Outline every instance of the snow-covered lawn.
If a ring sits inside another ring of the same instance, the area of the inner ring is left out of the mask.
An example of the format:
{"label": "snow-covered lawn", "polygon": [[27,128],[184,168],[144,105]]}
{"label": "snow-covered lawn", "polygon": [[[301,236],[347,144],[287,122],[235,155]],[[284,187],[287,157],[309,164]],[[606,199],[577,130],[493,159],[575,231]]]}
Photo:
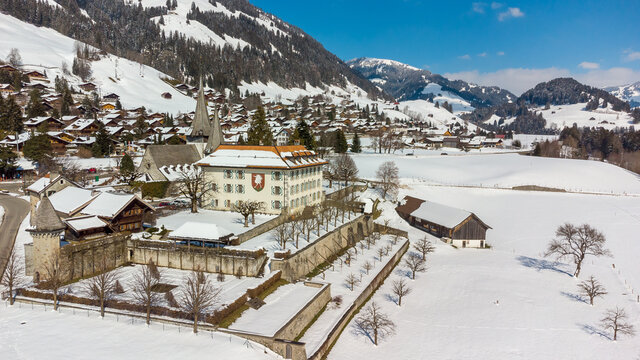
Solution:
{"label": "snow-covered lawn", "polygon": [[200,359],[211,358],[213,353],[216,359],[277,359],[282,358],[260,345],[248,343],[243,339],[225,334],[202,331],[196,336],[187,328],[183,327],[180,333],[176,327],[156,323],[147,328],[143,320],[136,321],[134,325],[120,317],[119,323],[114,316],[109,315],[104,319],[100,319],[97,313],[92,313],[78,312],[75,316],[70,309],[64,309],[60,312],[52,312],[50,305],[46,312],[42,306],[35,306],[33,310],[30,305],[20,303],[10,307],[0,302],[0,351],[3,359],[106,359],[174,359],[178,357],[185,359]]}
{"label": "snow-covered lawn", "polygon": [[205,223],[212,223],[236,235],[243,233],[263,223],[276,217],[275,215],[257,214],[254,216],[256,221],[255,225],[251,223],[251,216],[249,219],[249,226],[244,228],[244,217],[235,212],[219,211],[199,209],[197,214],[192,213],[188,210],[182,211],[165,217],[157,218],[156,227],[164,226],[169,230],[175,230],[186,222]]}
{"label": "snow-covered lawn", "polygon": [[[341,359],[355,354],[371,360],[397,358],[472,359],[587,359],[606,358],[635,359],[640,353],[640,337],[620,337],[616,343],[610,340],[611,333],[602,332],[599,322],[605,310],[617,306],[625,308],[633,325],[640,327],[640,304],[636,302],[640,284],[640,268],[636,265],[640,246],[634,239],[640,231],[640,203],[636,197],[514,191],[510,190],[478,189],[417,185],[400,192],[472,211],[493,228],[487,232],[487,241],[493,249],[455,249],[439,242],[435,253],[428,257],[429,270],[410,282],[413,292],[403,299],[402,307],[397,306],[390,295],[392,280],[406,275],[399,271],[390,277],[372,298],[397,325],[396,334],[374,346],[369,339],[355,333],[352,322],[338,341],[328,359]],[[571,278],[572,266],[557,264],[541,255],[554,235],[555,229],[564,222],[587,223],[602,231],[607,239],[607,247],[613,252],[613,258],[587,258],[579,279]],[[606,288],[609,294],[597,299],[593,308],[579,298],[577,283],[593,274]],[[392,204],[384,203],[383,219],[390,219],[393,226],[409,230],[412,242],[425,234],[410,227],[394,213]],[[606,184],[608,177],[602,172],[598,178]]]}
{"label": "snow-covered lawn", "polygon": [[359,178],[376,179],[376,170],[384,161],[394,161],[399,168],[399,175],[403,183],[424,182],[429,184],[508,188],[516,186],[533,185],[563,189],[568,191],[613,194],[640,194],[640,176],[616,166],[601,162],[585,160],[577,160],[546,158],[511,154],[444,156],[366,155],[352,155],[359,170]]}
{"label": "snow-covered lawn", "polygon": [[285,325],[321,291],[325,287],[307,286],[303,283],[283,285],[264,299],[265,304],[258,309],[250,308],[242,314],[242,316],[231,325],[229,329],[258,334],[265,336],[273,336]]}
{"label": "snow-covered lawn", "polygon": [[[238,278],[228,275],[224,277],[224,281],[218,281],[216,274],[208,274],[209,279],[215,288],[221,288],[220,296],[215,306],[215,310],[221,309],[237,300],[241,296],[246,293],[247,289],[257,287],[269,278],[269,275],[263,278],[249,277]],[[124,293],[114,295],[112,299],[135,303],[135,298],[133,293],[134,281],[135,275],[139,273],[142,265],[136,265],[132,266],[126,266],[116,269],[118,280],[123,287]],[[171,290],[176,300],[180,299],[185,281],[191,271],[167,268],[159,268],[162,277],[160,283],[175,287]],[[67,293],[82,297],[90,297],[85,288],[90,284],[90,279],[85,279],[66,286],[59,291],[62,293]],[[160,306],[170,307],[163,296]]]}

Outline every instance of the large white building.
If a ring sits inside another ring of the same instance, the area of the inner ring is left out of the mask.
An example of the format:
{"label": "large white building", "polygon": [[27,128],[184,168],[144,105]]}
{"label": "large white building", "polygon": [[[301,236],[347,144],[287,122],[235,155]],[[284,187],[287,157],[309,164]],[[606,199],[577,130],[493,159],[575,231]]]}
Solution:
{"label": "large white building", "polygon": [[204,202],[205,207],[217,210],[232,210],[232,206],[242,201],[261,201],[264,206],[261,212],[279,214],[285,209],[291,213],[300,212],[307,206],[322,203],[324,196],[322,186],[323,166],[328,163],[313,152],[300,145],[286,146],[260,146],[220,145],[212,153],[196,163],[204,171],[205,181],[215,187],[216,191],[210,192]]}

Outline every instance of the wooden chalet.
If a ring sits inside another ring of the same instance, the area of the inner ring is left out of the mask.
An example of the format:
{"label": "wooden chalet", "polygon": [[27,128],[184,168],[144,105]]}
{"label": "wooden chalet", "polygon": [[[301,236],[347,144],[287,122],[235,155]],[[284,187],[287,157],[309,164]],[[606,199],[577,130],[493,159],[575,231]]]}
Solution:
{"label": "wooden chalet", "polygon": [[407,196],[405,196],[400,205],[396,209],[398,214],[413,226],[440,238],[444,241],[458,247],[464,248],[468,247],[483,248],[486,246],[486,231],[491,228],[472,212],[429,201]]}
{"label": "wooden chalet", "polygon": [[77,86],[81,87],[79,88],[86,92],[90,92],[96,90],[97,86],[94,84],[90,82],[86,82],[88,83],[84,83]]}

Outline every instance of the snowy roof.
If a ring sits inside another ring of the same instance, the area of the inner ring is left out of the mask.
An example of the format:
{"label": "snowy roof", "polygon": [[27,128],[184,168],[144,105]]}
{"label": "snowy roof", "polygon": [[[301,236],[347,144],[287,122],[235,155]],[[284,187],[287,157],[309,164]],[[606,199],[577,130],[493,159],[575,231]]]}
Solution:
{"label": "snowy roof", "polygon": [[220,167],[253,168],[281,168],[285,169],[326,164],[326,161],[318,157],[315,152],[308,150],[303,146],[299,145],[289,146],[250,146],[228,145],[221,145],[211,154],[198,162],[196,164],[201,166]]}
{"label": "snowy roof", "polygon": [[426,220],[432,223],[441,225],[449,228],[453,228],[458,225],[467,218],[472,215],[472,213],[461,209],[451,207],[437,203],[425,201],[418,208],[418,209],[411,213],[411,216]]}
{"label": "snowy roof", "polygon": [[69,227],[78,232],[93,229],[99,228],[103,228],[108,224],[96,216],[82,216],[84,217],[70,218],[63,220]]}
{"label": "snowy roof", "polygon": [[190,222],[186,222],[177,229],[170,233],[169,237],[173,239],[194,239],[212,241],[218,240],[222,237],[232,234],[231,232],[224,228],[212,223]]}
{"label": "snowy roof", "polygon": [[50,196],[49,198],[56,211],[68,214],[72,214],[96,197],[98,195],[92,195],[92,191],[90,190],[83,189],[70,186]]}
{"label": "snowy roof", "polygon": [[27,190],[36,192],[38,193],[42,191],[49,185],[51,181],[50,178],[44,177],[39,179],[32,184],[28,187],[27,186]]}
{"label": "snowy roof", "polygon": [[147,204],[137,198],[137,196],[129,194],[116,194],[104,192],[98,196],[85,208],[81,212],[82,214],[91,215],[95,215],[108,218],[112,218],[118,214],[123,208],[133,201],[137,199],[150,208]]}
{"label": "snowy roof", "polygon": [[196,173],[196,172],[200,172],[200,168],[190,164],[181,164],[179,165],[169,165],[160,167],[159,170],[167,179],[169,181],[177,181],[184,178],[185,176],[190,177]]}

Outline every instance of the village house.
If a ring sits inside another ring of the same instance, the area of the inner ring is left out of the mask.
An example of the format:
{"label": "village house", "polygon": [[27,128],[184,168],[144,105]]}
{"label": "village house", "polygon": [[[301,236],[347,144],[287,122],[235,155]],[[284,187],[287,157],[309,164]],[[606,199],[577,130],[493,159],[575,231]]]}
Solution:
{"label": "village house", "polygon": [[204,171],[205,181],[219,190],[209,194],[204,202],[206,207],[217,210],[233,210],[233,205],[245,201],[257,201],[263,203],[262,213],[279,214],[285,209],[291,213],[301,212],[305,207],[321,203],[325,197],[322,188],[322,167],[328,163],[313,152],[300,145],[288,146],[256,146],[220,145],[214,152],[196,163]]}
{"label": "village house", "polygon": [[440,238],[445,242],[461,248],[471,247],[478,248],[484,248],[486,244],[486,231],[491,228],[473,213],[460,209],[437,203],[416,198],[409,196],[405,196],[400,205],[396,208],[396,212],[403,218],[413,226]]}

